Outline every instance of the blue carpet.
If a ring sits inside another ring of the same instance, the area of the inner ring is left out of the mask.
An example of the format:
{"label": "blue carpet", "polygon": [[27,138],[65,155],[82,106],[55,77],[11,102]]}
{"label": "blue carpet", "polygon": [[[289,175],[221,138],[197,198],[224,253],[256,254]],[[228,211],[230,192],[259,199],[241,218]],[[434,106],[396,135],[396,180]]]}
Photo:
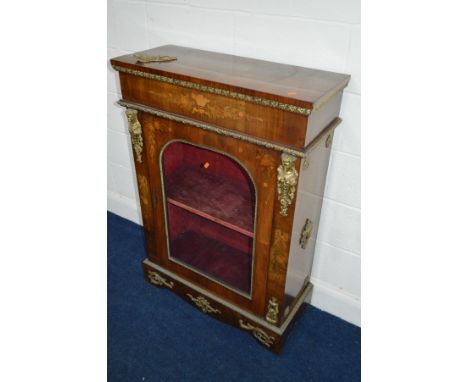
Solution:
{"label": "blue carpet", "polygon": [[330,315],[311,306],[307,306],[291,333],[280,356],[276,355],[263,348],[250,334],[213,319],[194,308],[167,290],[155,288],[144,281],[140,264],[145,257],[143,232],[142,227],[108,212],[108,382],[131,381],[214,381],[218,382],[241,381],[325,381],[360,381],[360,328]]}

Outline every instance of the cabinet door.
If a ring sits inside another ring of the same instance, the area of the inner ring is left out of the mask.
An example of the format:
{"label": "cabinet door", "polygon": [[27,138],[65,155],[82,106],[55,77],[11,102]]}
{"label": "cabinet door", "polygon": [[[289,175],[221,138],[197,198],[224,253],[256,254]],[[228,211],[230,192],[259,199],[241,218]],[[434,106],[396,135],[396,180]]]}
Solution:
{"label": "cabinet door", "polygon": [[233,158],[207,147],[180,140],[171,140],[163,147],[160,157],[160,163],[163,198],[162,203],[165,210],[165,225],[168,255],[169,259],[190,269],[248,298],[252,296],[252,283],[254,256],[254,226],[256,210],[256,188],[250,175],[242,165]]}
{"label": "cabinet door", "polygon": [[275,199],[277,153],[253,144],[187,125],[146,114],[144,120],[148,150],[147,157],[152,189],[158,195],[154,215],[156,230],[156,260],[167,269],[200,286],[260,315],[264,312],[272,218]]}

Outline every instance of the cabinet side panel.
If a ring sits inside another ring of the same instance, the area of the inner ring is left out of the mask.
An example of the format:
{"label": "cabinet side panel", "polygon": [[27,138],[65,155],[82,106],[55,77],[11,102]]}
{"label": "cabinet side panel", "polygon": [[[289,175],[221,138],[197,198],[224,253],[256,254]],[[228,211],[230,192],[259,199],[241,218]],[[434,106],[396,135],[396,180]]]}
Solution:
{"label": "cabinet side panel", "polygon": [[319,109],[311,114],[308,121],[307,130],[305,140],[305,144],[306,146],[320,133],[322,129],[339,116],[341,104],[342,96],[343,92],[341,91]]}
{"label": "cabinet side panel", "polygon": [[[320,144],[309,153],[309,166],[306,170],[301,167],[295,213],[291,237],[291,241],[285,291],[286,307],[290,306],[301,290],[305,283],[309,281],[315,248],[315,243],[318,231],[321,210],[324,190],[329,161],[331,146],[327,148],[324,139]],[[313,226],[311,234],[304,249],[300,245],[301,234],[306,223],[306,219],[310,219]],[[288,314],[288,308],[286,308],[284,313]]]}

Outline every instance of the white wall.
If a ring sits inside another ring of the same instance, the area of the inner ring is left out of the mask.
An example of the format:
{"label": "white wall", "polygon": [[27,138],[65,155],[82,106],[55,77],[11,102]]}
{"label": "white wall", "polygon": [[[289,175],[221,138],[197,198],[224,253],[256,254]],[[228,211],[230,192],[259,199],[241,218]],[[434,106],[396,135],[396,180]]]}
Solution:
{"label": "white wall", "polygon": [[[312,304],[350,322],[360,325],[360,82],[360,0],[200,0],[130,1],[108,0],[108,58],[166,44],[173,44],[351,74],[352,79],[344,94],[341,115],[344,121],[336,131],[327,182],[312,277],[314,288]],[[141,224],[134,170],[131,160],[131,148],[122,109],[114,105],[120,96],[118,77],[108,64],[108,210]]]}

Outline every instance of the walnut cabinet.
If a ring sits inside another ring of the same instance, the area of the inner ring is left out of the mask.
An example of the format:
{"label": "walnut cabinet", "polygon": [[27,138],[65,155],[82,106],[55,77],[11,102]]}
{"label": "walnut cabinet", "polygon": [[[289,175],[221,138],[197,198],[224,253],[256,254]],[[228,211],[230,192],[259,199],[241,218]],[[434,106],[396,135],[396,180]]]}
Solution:
{"label": "walnut cabinet", "polygon": [[112,59],[111,64],[119,73],[122,96],[119,104],[125,108],[132,144],[145,236],[147,256],[143,263],[144,276],[150,284],[170,290],[204,313],[248,332],[266,348],[279,353],[292,324],[309,298],[313,287],[309,281],[333,134],[340,121],[339,114],[343,90],[350,80],[347,75],[168,45],[135,54]]}

